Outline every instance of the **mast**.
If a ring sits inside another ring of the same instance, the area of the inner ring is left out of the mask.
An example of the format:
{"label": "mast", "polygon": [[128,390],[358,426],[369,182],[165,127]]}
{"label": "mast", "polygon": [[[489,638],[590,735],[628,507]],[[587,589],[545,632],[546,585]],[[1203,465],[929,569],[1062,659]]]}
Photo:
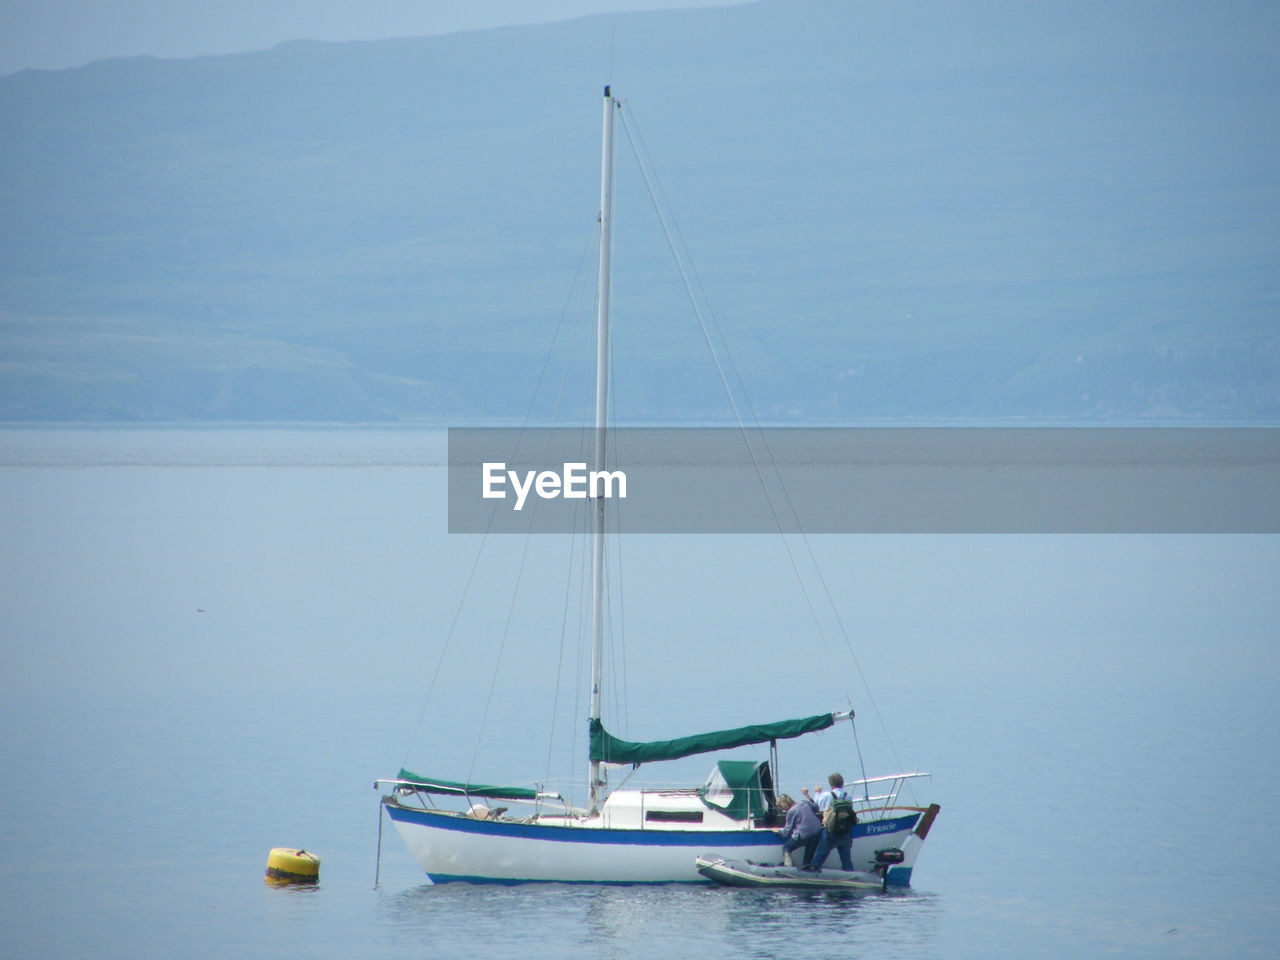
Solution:
{"label": "mast", "polygon": [[[613,120],[614,101],[607,84],[604,89],[600,218],[600,242],[597,299],[596,399],[594,441],[594,470],[606,470],[606,441],[608,394],[608,343],[611,267],[610,263]],[[601,692],[603,669],[605,525],[605,498],[597,495],[594,499],[593,549],[592,556],[593,623],[589,719],[598,721],[601,717]],[[589,770],[590,812],[594,816],[599,810],[600,762],[592,759]]]}

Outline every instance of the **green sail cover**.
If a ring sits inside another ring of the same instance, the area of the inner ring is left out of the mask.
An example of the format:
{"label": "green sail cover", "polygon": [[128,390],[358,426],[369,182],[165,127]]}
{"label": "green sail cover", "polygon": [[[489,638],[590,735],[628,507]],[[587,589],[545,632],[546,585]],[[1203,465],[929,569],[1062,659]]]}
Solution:
{"label": "green sail cover", "polygon": [[506,787],[464,783],[424,777],[402,768],[399,772],[398,779],[430,793],[458,795],[496,799],[525,800],[534,800],[537,796],[537,790],[517,787]]}
{"label": "green sail cover", "polygon": [[589,721],[590,747],[590,760],[621,764],[635,764],[676,759],[696,754],[728,749],[739,746],[797,737],[803,734],[829,728],[834,724],[833,714],[827,713],[804,718],[752,725],[664,741],[632,742],[619,739],[608,733],[597,718]]}

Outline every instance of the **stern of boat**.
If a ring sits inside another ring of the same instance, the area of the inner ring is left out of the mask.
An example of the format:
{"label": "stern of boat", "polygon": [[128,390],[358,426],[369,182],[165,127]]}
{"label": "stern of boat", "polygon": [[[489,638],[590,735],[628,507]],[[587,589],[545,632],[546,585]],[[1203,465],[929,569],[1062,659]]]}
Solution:
{"label": "stern of boat", "polygon": [[934,802],[926,806],[903,804],[899,795],[909,781],[930,777],[927,773],[913,772],[850,782],[845,786],[854,799],[859,822],[855,829],[851,853],[855,870],[873,872],[885,876],[887,886],[909,887],[914,867],[924,842],[940,810],[940,806]]}

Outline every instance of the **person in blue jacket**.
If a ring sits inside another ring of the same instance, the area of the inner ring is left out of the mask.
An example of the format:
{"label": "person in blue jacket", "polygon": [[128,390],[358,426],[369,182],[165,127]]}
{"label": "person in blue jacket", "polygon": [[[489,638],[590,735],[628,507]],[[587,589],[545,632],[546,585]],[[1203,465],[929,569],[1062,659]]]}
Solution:
{"label": "person in blue jacket", "polygon": [[799,864],[795,863],[796,857],[792,855],[792,863],[796,866],[805,866],[809,865],[818,846],[823,830],[816,805],[809,799],[797,804],[787,793],[778,797],[778,808],[786,813],[786,819],[783,831],[784,847],[784,855],[791,854],[799,848],[804,847],[803,861]]}

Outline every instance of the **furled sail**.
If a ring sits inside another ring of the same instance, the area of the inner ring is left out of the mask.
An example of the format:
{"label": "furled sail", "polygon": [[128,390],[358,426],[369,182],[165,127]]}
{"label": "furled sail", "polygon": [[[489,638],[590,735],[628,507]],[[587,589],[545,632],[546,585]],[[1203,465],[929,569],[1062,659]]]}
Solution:
{"label": "furled sail", "polygon": [[497,786],[456,782],[434,778],[424,777],[402,768],[398,775],[399,781],[429,793],[457,795],[495,799],[522,800],[533,800],[537,798],[537,791],[529,788]]}
{"label": "furled sail", "polygon": [[590,760],[619,764],[636,764],[677,759],[696,754],[728,749],[740,746],[796,737],[811,732],[827,729],[834,724],[838,715],[827,713],[809,717],[747,726],[663,741],[633,742],[620,739],[608,733],[598,719],[590,720],[589,739]]}

